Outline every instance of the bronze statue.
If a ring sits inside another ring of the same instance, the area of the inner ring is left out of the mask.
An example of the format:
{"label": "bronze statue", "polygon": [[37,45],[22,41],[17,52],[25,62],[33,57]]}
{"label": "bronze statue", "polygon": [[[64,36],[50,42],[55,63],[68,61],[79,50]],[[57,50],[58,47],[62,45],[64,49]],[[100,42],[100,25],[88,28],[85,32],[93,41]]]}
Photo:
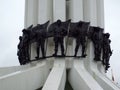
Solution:
{"label": "bronze statue", "polygon": [[[45,52],[45,40],[47,37],[47,27],[49,23],[49,21],[45,22],[47,23],[41,24],[37,24],[37,26],[35,26],[32,30],[32,32],[36,33],[33,35],[35,35],[32,41],[34,41],[37,43],[36,51],[37,55],[35,58],[37,59],[41,58],[39,56],[40,49],[41,47],[42,58],[45,58],[46,57]],[[34,39],[35,39],[36,40],[34,40]]]}
{"label": "bronze statue", "polygon": [[23,49],[22,42],[22,36],[19,36],[19,43],[17,49],[18,47],[18,49],[17,53],[20,65],[23,65],[24,56],[22,52],[23,52],[23,51],[22,47]]}
{"label": "bronze statue", "polygon": [[109,33],[105,33],[104,35],[103,33],[103,53],[102,60],[103,58],[102,62],[104,66],[105,64],[105,70],[109,70],[108,69],[110,66],[109,61],[110,57],[112,54],[111,47],[110,46],[111,40],[109,39],[110,35]]}
{"label": "bronze statue", "polygon": [[[65,56],[64,51],[64,38],[67,34],[67,32],[66,27],[65,29],[61,20],[56,20],[58,21],[54,23],[50,26],[49,31],[50,34],[52,31],[53,40],[54,38],[55,47],[55,51],[53,55],[53,56],[57,56],[58,48],[59,44],[61,48],[61,56]],[[52,28],[52,29],[51,30],[51,28]]]}
{"label": "bronze statue", "polygon": [[86,22],[81,21],[77,22],[74,23],[73,21],[70,25],[69,36],[70,37],[72,37],[76,39],[76,44],[74,57],[78,56],[77,55],[78,50],[80,45],[82,46],[82,53],[81,57],[85,57],[86,55],[85,51],[86,49],[86,40],[89,27],[90,23],[91,22]]}
{"label": "bronze statue", "polygon": [[94,56],[95,54],[94,60],[96,61],[100,61],[101,59],[102,43],[103,41],[103,29],[99,27],[92,27],[94,26],[90,27],[90,31],[89,34],[92,34],[87,36],[90,37],[93,42],[94,48]]}
{"label": "bronze statue", "polygon": [[86,55],[85,51],[86,47],[86,39],[89,26],[90,23],[88,22],[84,22],[80,21],[77,26],[76,33],[75,31],[76,35],[76,38],[75,36],[76,40],[76,44],[74,57],[75,56],[76,57],[80,44],[82,47],[82,53],[81,57],[85,57]]}
{"label": "bronze statue", "polygon": [[23,29],[23,31],[22,29],[23,35],[19,37],[20,43],[19,41],[18,48],[18,52],[17,53],[20,64],[21,65],[23,65],[29,62],[30,62],[29,48],[30,35],[30,31],[33,25],[29,26],[27,29]]}
{"label": "bronze statue", "polygon": [[21,37],[23,37],[22,41],[23,47],[23,51],[25,59],[24,62],[25,60],[25,64],[26,63],[30,62],[29,49],[29,43],[30,39],[28,38],[30,38],[30,34],[28,30],[24,29],[22,32],[23,32],[23,36]]}

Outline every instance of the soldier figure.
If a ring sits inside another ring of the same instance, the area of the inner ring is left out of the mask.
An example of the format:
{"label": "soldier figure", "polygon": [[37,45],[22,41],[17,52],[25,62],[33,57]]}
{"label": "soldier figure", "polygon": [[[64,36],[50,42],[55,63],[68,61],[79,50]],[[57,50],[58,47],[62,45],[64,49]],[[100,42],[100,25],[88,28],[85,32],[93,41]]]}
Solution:
{"label": "soldier figure", "polygon": [[67,30],[66,29],[62,27],[62,23],[61,20],[57,20],[56,26],[53,31],[54,36],[55,50],[55,54],[54,52],[53,56],[57,56],[58,49],[58,45],[60,45],[61,49],[61,52],[62,56],[65,56],[64,51],[64,37],[67,33]]}
{"label": "soldier figure", "polygon": [[36,50],[37,54],[36,59],[40,58],[39,57],[39,53],[40,49],[41,46],[42,58],[45,58],[45,52],[44,48],[46,36],[46,32],[42,26],[40,28],[39,27],[37,31],[36,29],[36,38],[37,46]]}
{"label": "soldier figure", "polygon": [[76,37],[76,43],[75,52],[74,56],[76,57],[80,44],[81,44],[82,48],[82,55],[80,56],[85,57],[86,56],[85,52],[86,46],[85,47],[86,41],[87,31],[90,23],[88,22],[84,22],[80,21],[77,26],[76,30],[75,34],[76,32],[75,37],[76,35],[75,39]]}
{"label": "soldier figure", "polygon": [[23,47],[23,53],[25,58],[24,59],[25,63],[26,63],[30,62],[29,53],[29,43],[30,35],[30,31],[29,30],[25,30],[25,29],[21,32],[23,32],[23,37],[22,41]]}
{"label": "soldier figure", "polygon": [[94,29],[93,36],[92,34],[92,39],[94,46],[94,53],[95,55],[94,60],[99,61],[101,60],[101,55],[102,45],[103,35],[102,37],[103,33],[102,34],[103,30],[104,29],[97,27],[93,27]]}
{"label": "soldier figure", "polygon": [[20,36],[19,39],[20,41],[18,45],[18,52],[17,53],[20,64],[21,65],[23,65],[29,62],[30,61],[29,56],[29,31],[28,31],[25,29],[23,29],[22,32],[23,32],[23,36]]}
{"label": "soldier figure", "polygon": [[106,66],[105,69],[105,70],[109,70],[108,69],[110,66],[109,61],[110,57],[112,54],[111,47],[110,46],[111,40],[109,39],[110,35],[109,33],[105,33],[103,36],[103,58],[102,56],[103,60],[102,61],[105,66]]}
{"label": "soldier figure", "polygon": [[18,49],[17,53],[20,65],[24,65],[23,64],[24,57],[23,52],[22,40],[22,36],[20,36],[19,39],[20,40],[17,48],[18,48]]}

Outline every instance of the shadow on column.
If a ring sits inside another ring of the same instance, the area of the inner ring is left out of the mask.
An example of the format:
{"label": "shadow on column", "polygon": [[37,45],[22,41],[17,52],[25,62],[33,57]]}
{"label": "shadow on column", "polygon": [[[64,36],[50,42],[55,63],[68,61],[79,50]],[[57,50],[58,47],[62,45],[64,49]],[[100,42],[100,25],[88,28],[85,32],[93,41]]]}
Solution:
{"label": "shadow on column", "polygon": [[66,79],[65,90],[73,90],[73,89],[68,80],[68,76],[69,70],[67,70],[66,73]]}

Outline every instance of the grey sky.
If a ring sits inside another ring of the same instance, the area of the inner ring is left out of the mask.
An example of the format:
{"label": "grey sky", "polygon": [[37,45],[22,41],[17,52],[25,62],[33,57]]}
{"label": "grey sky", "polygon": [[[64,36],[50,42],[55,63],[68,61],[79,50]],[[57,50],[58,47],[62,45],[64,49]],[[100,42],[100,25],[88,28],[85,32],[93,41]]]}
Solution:
{"label": "grey sky", "polygon": [[[26,0],[7,0],[7,3],[6,0],[0,0],[0,21],[1,19],[0,24],[0,66],[8,66],[19,65],[16,54],[17,52],[18,37],[21,35],[21,29],[25,28],[24,27],[24,1]],[[119,74],[120,63],[119,59],[120,55],[120,39],[119,41],[120,35],[120,30],[119,32],[120,27],[119,23],[120,19],[120,0],[104,0],[105,2],[105,32],[110,32],[111,36],[112,43],[111,44],[112,48],[114,51],[110,61],[111,67],[113,69],[114,77],[115,75],[115,80],[119,80],[120,82],[120,72]],[[110,72],[108,72],[109,76],[111,75]],[[110,68],[109,70],[111,70]]]}
{"label": "grey sky", "polygon": [[0,21],[1,19],[0,24],[0,66],[5,66],[18,65],[18,62],[16,54],[18,39],[19,35],[21,34],[21,30],[24,26],[24,0],[0,0]]}
{"label": "grey sky", "polygon": [[104,0],[105,2],[105,32],[110,32],[111,36],[112,37],[110,37],[112,41],[111,43],[111,47],[113,50],[113,55],[111,57],[110,62],[111,66],[108,73],[109,73],[110,76],[111,74],[110,75],[111,71],[111,67],[112,68],[113,69],[113,73],[115,77],[116,82],[118,79],[120,82],[120,70],[119,72],[120,66],[120,59],[119,61],[120,55],[120,30],[119,32],[120,26],[120,22],[119,24],[120,18],[120,0]]}

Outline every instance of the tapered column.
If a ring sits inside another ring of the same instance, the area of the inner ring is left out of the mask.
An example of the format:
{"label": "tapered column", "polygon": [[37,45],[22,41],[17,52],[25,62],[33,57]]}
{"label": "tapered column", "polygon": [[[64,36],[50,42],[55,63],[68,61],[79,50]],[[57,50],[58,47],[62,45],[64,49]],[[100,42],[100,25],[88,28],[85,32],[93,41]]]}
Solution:
{"label": "tapered column", "polygon": [[84,15],[84,21],[90,21],[92,26],[97,26],[97,12],[96,7],[97,9],[96,2],[98,0],[82,0],[84,1],[83,4],[84,9],[83,13],[84,11],[83,17]]}
{"label": "tapered column", "polygon": [[38,14],[37,15],[38,10],[37,12],[38,7],[38,3],[37,5],[38,0],[25,0],[25,28],[31,25],[31,24],[36,25],[37,24],[37,20]]}
{"label": "tapered column", "polygon": [[42,89],[43,90],[64,90],[65,86],[66,78],[66,71],[65,60],[60,59],[56,58],[55,62],[54,60],[54,65],[45,83]]}
{"label": "tapered column", "polygon": [[38,0],[38,5],[39,3],[38,10],[38,23],[41,23],[39,24],[44,23],[47,21],[50,20],[52,21],[52,0]]}
{"label": "tapered column", "polygon": [[[70,12],[69,16],[72,21],[73,22],[77,22],[83,20],[83,0],[70,0],[69,4],[70,2],[70,5],[69,14]],[[69,47],[72,48],[73,52],[73,56],[75,52],[75,50],[76,42],[74,38],[71,39],[73,40],[72,44],[73,42],[72,46]],[[81,53],[81,50],[78,50],[78,55],[82,54]]]}
{"label": "tapered column", "polygon": [[103,88],[98,84],[94,78],[94,77],[91,76],[89,72],[88,74],[88,71],[85,69],[84,64],[84,60],[86,59],[80,59],[82,60],[76,59],[74,57],[73,64],[73,65],[70,71],[69,72],[68,79],[71,85],[74,90],[97,90],[95,89],[99,90],[103,90]]}
{"label": "tapered column", "polygon": [[99,27],[104,28],[104,1],[102,0],[97,0],[97,23]]}
{"label": "tapered column", "polygon": [[66,19],[66,0],[53,0],[53,21],[55,21],[59,19],[63,21],[67,20]]}
{"label": "tapered column", "polygon": [[[84,6],[83,5],[84,9],[84,21],[90,21],[91,26],[97,26],[97,12],[96,7],[97,9],[96,2],[98,0],[84,0],[83,4]],[[91,66],[95,67],[93,66],[95,65],[91,62],[94,62],[93,57],[94,59],[94,52],[93,43],[89,40],[88,39],[87,48],[87,58],[88,59],[84,60],[86,69],[91,73],[91,69],[92,67]]]}
{"label": "tapered column", "polygon": [[77,22],[78,21],[83,20],[83,0],[70,0],[70,12],[69,10],[70,14],[70,18],[71,18],[73,22]]}

